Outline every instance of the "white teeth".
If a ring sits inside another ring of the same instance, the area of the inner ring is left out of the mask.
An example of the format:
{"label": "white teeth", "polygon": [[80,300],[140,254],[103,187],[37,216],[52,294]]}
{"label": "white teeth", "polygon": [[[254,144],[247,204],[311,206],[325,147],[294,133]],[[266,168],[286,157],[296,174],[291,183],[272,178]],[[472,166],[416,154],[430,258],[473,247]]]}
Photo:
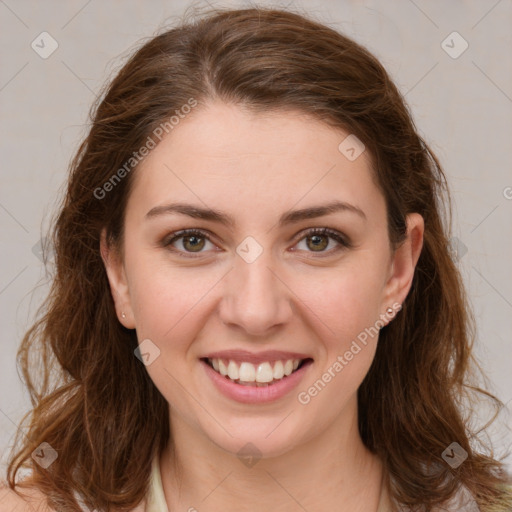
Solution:
{"label": "white teeth", "polygon": [[274,366],[274,368],[273,375],[275,379],[279,379],[283,378],[284,374],[284,367],[282,362],[281,361],[277,361]]}
{"label": "white teeth", "polygon": [[287,376],[291,374],[293,370],[293,360],[287,360],[284,366],[284,374]]}
{"label": "white teeth", "polygon": [[260,364],[259,365],[256,374],[256,382],[264,383],[273,381],[273,371],[272,367],[269,362],[265,362]]}
{"label": "white teeth", "polygon": [[246,362],[242,362],[240,366],[239,371],[239,378],[241,381],[250,382],[254,382],[256,379],[256,371],[254,365]]}
{"label": "white teeth", "polygon": [[220,371],[221,375],[226,376],[228,375],[228,371],[226,366],[221,359],[217,359],[219,367],[219,373]]}
{"label": "white teeth", "polygon": [[300,359],[291,359],[284,361],[276,361],[273,366],[270,362],[263,362],[257,365],[247,362],[238,363],[229,359],[227,366],[222,359],[215,358],[208,360],[214,369],[220,374],[240,383],[253,383],[266,384],[270,383],[274,380],[279,380],[286,376],[288,376],[297,369],[301,361]]}
{"label": "white teeth", "polygon": [[233,361],[229,361],[228,368],[227,366],[228,375],[230,379],[235,380],[239,379],[239,369],[237,364]]}

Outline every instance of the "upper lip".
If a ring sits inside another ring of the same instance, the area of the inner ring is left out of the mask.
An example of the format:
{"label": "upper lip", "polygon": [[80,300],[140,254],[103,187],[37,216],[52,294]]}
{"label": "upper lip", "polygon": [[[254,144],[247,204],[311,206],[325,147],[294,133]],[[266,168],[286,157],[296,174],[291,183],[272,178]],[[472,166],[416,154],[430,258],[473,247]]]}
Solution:
{"label": "upper lip", "polygon": [[258,364],[264,362],[274,362],[280,360],[298,359],[302,360],[311,358],[308,355],[295,352],[282,351],[272,350],[255,353],[244,350],[228,350],[213,352],[202,357],[204,358],[215,359],[217,358],[225,360],[232,360],[236,362],[249,362],[254,364]]}

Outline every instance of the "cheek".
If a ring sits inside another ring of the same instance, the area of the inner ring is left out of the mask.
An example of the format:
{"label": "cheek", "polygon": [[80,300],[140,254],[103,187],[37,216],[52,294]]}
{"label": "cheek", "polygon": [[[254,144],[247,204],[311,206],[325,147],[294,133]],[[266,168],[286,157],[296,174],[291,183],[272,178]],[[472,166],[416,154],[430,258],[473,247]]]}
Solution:
{"label": "cheek", "polygon": [[319,428],[320,423],[328,425],[355,394],[368,372],[374,358],[378,339],[379,299],[378,272],[373,272],[366,266],[352,268],[348,271],[332,273],[329,279],[323,280],[321,288],[303,280],[301,296],[306,297],[305,304],[311,312],[309,318],[314,319],[313,333],[318,350],[318,357],[316,369],[302,386],[297,395],[298,402],[310,412],[311,421]]}
{"label": "cheek", "polygon": [[322,278],[304,277],[296,282],[296,289],[301,291],[297,294],[311,312],[309,316],[317,317],[316,323],[319,327],[323,338],[330,349],[335,348],[341,350],[367,328],[374,326],[379,317],[380,298],[382,277],[378,265],[367,260],[366,264],[349,264],[325,271]]}
{"label": "cheek", "polygon": [[213,271],[202,272],[195,268],[174,268],[169,264],[158,262],[151,262],[149,258],[145,260],[141,257],[133,267],[130,282],[130,297],[135,319],[137,336],[140,343],[147,339],[151,340],[158,348],[159,354],[150,365],[146,368],[153,382],[165,398],[186,416],[186,411],[191,407],[186,393],[183,393],[182,383],[188,381],[197,362],[193,351],[189,350],[198,335],[202,321],[199,317],[205,313],[204,308],[208,298],[207,292],[212,289],[219,278]]}
{"label": "cheek", "polygon": [[206,299],[205,294],[214,286],[218,278],[213,272],[202,272],[192,268],[173,268],[169,265],[164,265],[160,263],[144,263],[141,258],[134,270],[130,284],[130,294],[131,302],[134,312],[138,333],[147,337],[153,337],[158,340],[167,340],[176,336],[178,332],[183,336],[183,331],[200,309],[202,299]]}
{"label": "cheek", "polygon": [[[288,319],[293,325],[300,319],[316,326],[318,337],[330,345],[340,349],[363,330],[372,326],[378,318],[380,272],[377,263],[369,258],[354,258],[333,268],[306,268],[283,271],[281,277],[293,293],[283,288],[283,299],[294,303],[299,319]],[[127,265],[130,270],[130,296],[139,335],[157,340],[187,339],[185,331],[194,327],[194,320],[216,306],[210,301],[215,300],[217,305],[222,299],[218,292],[226,284],[221,282],[225,271],[211,267],[177,267],[159,259],[144,258],[143,254],[134,253],[130,259],[127,254]]]}

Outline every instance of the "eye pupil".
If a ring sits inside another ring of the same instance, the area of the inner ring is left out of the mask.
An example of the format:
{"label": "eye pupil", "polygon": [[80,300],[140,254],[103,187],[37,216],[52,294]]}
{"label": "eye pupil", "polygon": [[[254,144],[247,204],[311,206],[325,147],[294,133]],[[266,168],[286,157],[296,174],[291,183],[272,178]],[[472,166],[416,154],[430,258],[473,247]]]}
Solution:
{"label": "eye pupil", "polygon": [[[195,236],[196,235],[192,235],[185,238],[184,239],[184,243],[186,248],[188,249],[186,244],[192,242],[190,241],[194,240],[196,241],[191,243],[191,247],[197,249],[199,246],[199,251],[204,245],[204,238]],[[198,240],[202,241],[202,245],[201,242],[197,243]]]}
{"label": "eye pupil", "polygon": [[[317,248],[324,249],[328,244],[328,240],[326,244],[325,242],[328,237],[324,235],[320,235],[316,234],[318,235],[313,235],[309,237],[313,242],[313,247],[319,249]],[[324,239],[324,243],[322,245],[321,242],[322,237]],[[320,240],[320,245],[316,242],[319,242]]]}

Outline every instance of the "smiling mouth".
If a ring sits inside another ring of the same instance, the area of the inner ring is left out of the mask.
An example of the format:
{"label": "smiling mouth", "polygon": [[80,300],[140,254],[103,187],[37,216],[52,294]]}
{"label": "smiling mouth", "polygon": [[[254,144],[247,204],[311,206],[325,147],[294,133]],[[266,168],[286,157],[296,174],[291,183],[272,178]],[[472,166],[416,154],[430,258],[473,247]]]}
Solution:
{"label": "smiling mouth", "polygon": [[293,359],[270,362],[263,362],[257,365],[247,362],[238,362],[231,360],[223,360],[219,358],[201,358],[202,361],[209,366],[220,375],[234,383],[245,386],[260,387],[267,387],[272,385],[285,379],[305,366],[313,362],[312,358],[300,359]]}

